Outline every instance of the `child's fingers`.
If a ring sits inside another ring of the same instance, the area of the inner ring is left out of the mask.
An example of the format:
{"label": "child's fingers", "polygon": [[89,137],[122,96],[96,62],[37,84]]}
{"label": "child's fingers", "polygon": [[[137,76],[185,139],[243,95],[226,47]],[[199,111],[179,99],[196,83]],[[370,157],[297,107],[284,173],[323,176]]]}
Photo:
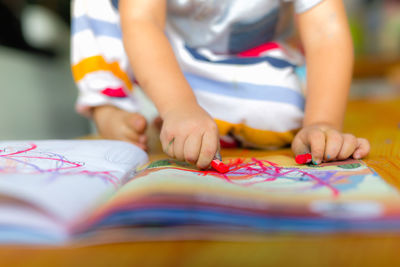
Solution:
{"label": "child's fingers", "polygon": [[132,143],[146,151],[147,151],[148,148],[147,143],[142,143],[137,141],[131,140],[133,139],[122,138],[123,141],[126,141]]}
{"label": "child's fingers", "polygon": [[123,138],[120,138],[121,141],[125,141],[126,142],[131,143],[146,151],[147,151],[148,147],[147,148],[147,144],[144,144],[133,141],[130,139],[122,137]]}
{"label": "child's fingers", "polygon": [[202,135],[200,134],[190,134],[186,139],[184,146],[184,157],[185,161],[192,164],[196,163],[199,157],[201,147],[202,143]]}
{"label": "child's fingers", "polygon": [[217,133],[213,131],[207,131],[203,134],[201,148],[198,160],[196,164],[198,168],[203,169],[207,168],[210,164],[214,157],[218,149],[218,142],[219,142]]}
{"label": "child's fingers", "polygon": [[185,141],[187,137],[179,136],[181,137],[176,137],[174,141],[173,146],[174,155],[177,160],[183,161],[184,159],[184,147]]}
{"label": "child's fingers", "polygon": [[147,135],[143,134],[144,135],[140,135],[138,139],[138,142],[141,144],[147,144],[148,139]]}
{"label": "child's fingers", "polygon": [[173,158],[174,156],[174,145],[175,137],[173,133],[164,125],[160,133],[160,139],[163,151],[164,151],[164,153]]}
{"label": "child's fingers", "polygon": [[162,148],[164,152],[165,153],[170,157],[174,158],[174,144],[175,138],[166,134],[162,134],[160,135],[160,139],[162,146]]}
{"label": "child's fingers", "polygon": [[163,121],[161,118],[161,116],[160,118],[159,116],[155,118],[153,122],[153,126],[154,124],[157,129],[158,130],[160,131],[162,127]]}
{"label": "child's fingers", "polygon": [[122,132],[124,136],[125,137],[133,141],[138,142],[139,142],[139,139],[143,134],[138,133],[131,128],[127,125],[124,125],[120,127]]}
{"label": "child's fingers", "polygon": [[350,134],[343,134],[343,144],[339,153],[337,157],[338,160],[344,160],[349,158],[355,151],[357,147],[357,140],[355,136]]}
{"label": "child's fingers", "polygon": [[120,140],[134,144],[144,150],[147,150],[147,136],[145,135],[139,135],[133,131],[125,125],[123,126],[121,126],[121,131],[120,136],[115,139]]}
{"label": "child's fingers", "polygon": [[136,144],[140,144],[144,146],[147,146],[147,136],[144,134],[140,134],[136,132],[130,128],[126,125],[120,128],[123,128],[123,138],[127,139],[128,141]]}
{"label": "child's fingers", "polygon": [[357,138],[357,147],[353,155],[353,158],[356,159],[360,159],[367,156],[370,150],[370,146],[369,141],[363,138]]}
{"label": "child's fingers", "polygon": [[124,137],[122,138],[126,138],[128,142],[134,143],[143,149],[147,150],[147,136],[145,135],[145,131],[147,127],[147,123],[146,120],[141,114],[137,113],[126,113],[123,118],[124,128]]}
{"label": "child's fingers", "polygon": [[311,130],[307,138],[310,145],[312,157],[313,157],[313,161],[317,164],[321,164],[324,155],[325,147],[325,137],[326,139],[324,132],[318,129],[314,129],[316,130]]}
{"label": "child's fingers", "polygon": [[127,126],[137,133],[140,134],[144,133],[147,127],[147,122],[146,120],[141,114],[137,113],[127,113],[125,117],[124,116],[124,121]]}
{"label": "child's fingers", "polygon": [[303,141],[304,135],[305,134],[299,133],[294,139],[292,143],[292,150],[295,155],[296,156],[302,154],[308,153],[310,152],[309,145],[305,143],[304,139]]}
{"label": "child's fingers", "polygon": [[326,140],[324,159],[327,161],[331,160],[335,160],[338,156],[343,144],[343,138],[341,134],[335,130],[331,129],[330,129],[325,132]]}

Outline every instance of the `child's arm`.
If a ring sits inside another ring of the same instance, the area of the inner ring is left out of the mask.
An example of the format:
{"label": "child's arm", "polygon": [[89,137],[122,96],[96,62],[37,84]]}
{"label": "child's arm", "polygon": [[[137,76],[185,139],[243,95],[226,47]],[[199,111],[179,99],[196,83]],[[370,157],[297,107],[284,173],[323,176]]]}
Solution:
{"label": "child's arm", "polygon": [[163,122],[160,138],[164,150],[167,154],[180,160],[185,160],[192,163],[196,163],[198,167],[203,168],[208,167],[218,148],[219,141],[217,126],[211,117],[198,104],[192,90],[186,80],[179,66],[169,42],[164,33],[167,0],[121,0],[119,6],[123,36],[125,48],[136,77],[141,86],[157,107]]}
{"label": "child's arm", "polygon": [[357,138],[350,134],[343,134],[341,131],[352,74],[353,60],[353,47],[344,7],[341,0],[326,0],[310,10],[298,15],[297,21],[301,38],[305,49],[307,68],[307,91],[304,123],[302,129],[296,136],[292,144],[292,148],[295,154],[302,154],[311,151],[315,162],[346,159],[350,157],[359,158],[365,157],[369,152],[369,144],[367,140],[361,138]]}

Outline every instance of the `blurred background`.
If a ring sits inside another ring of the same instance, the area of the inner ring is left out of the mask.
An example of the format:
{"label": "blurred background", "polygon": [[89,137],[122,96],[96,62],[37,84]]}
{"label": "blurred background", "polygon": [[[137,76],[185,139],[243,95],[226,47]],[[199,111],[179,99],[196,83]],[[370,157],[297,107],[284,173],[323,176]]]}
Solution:
{"label": "blurred background", "polygon": [[42,1],[10,0],[0,0],[0,102],[0,139],[36,139],[69,138],[85,135],[89,132],[89,125],[87,120],[79,116],[74,110],[74,103],[77,93],[71,74],[69,60],[69,0],[46,0]]}
{"label": "blurred background", "polygon": [[[69,59],[69,23],[70,19],[69,0],[0,0],[0,111],[0,139],[29,139],[74,138],[89,134],[91,129],[89,122],[75,113],[74,104],[77,93],[70,70]],[[400,94],[400,0],[344,0],[347,8],[355,47],[356,60],[351,98],[385,98]]]}

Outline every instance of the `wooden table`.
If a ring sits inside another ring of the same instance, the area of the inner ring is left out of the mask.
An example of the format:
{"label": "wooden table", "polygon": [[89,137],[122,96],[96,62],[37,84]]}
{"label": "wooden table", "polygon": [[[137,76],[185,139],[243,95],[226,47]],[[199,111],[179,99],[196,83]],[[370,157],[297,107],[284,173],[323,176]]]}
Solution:
{"label": "wooden table", "polygon": [[[6,246],[0,247],[0,266],[24,266],[28,264],[36,266],[177,266],[312,266],[400,266],[400,234],[363,235],[359,234],[281,234],[268,234],[261,242],[226,242],[204,241],[156,242],[146,242],[80,247],[41,248]],[[400,188],[400,99],[390,99],[386,100],[352,101],[349,106],[345,124],[345,129],[362,137],[368,138],[372,145],[371,155],[365,161],[390,183]],[[230,155],[240,153],[240,151],[235,150],[223,152]],[[254,151],[253,154],[261,154],[266,152]],[[282,153],[282,151],[276,151],[272,153]]]}

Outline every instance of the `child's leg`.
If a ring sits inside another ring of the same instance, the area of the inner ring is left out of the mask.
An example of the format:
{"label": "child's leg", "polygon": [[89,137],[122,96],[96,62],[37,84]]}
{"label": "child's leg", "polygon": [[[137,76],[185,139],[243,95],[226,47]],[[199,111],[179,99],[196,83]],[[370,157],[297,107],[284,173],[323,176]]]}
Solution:
{"label": "child's leg", "polygon": [[144,148],[146,147],[146,138],[144,134],[146,127],[146,119],[138,113],[139,106],[132,92],[134,86],[132,82],[133,78],[123,46],[119,24],[119,17],[118,13],[109,0],[80,0],[72,2],[72,40],[71,44],[72,54],[72,69],[73,75],[79,89],[79,94],[77,105],[78,112],[94,119],[100,134],[105,138],[122,140],[135,143]]}

